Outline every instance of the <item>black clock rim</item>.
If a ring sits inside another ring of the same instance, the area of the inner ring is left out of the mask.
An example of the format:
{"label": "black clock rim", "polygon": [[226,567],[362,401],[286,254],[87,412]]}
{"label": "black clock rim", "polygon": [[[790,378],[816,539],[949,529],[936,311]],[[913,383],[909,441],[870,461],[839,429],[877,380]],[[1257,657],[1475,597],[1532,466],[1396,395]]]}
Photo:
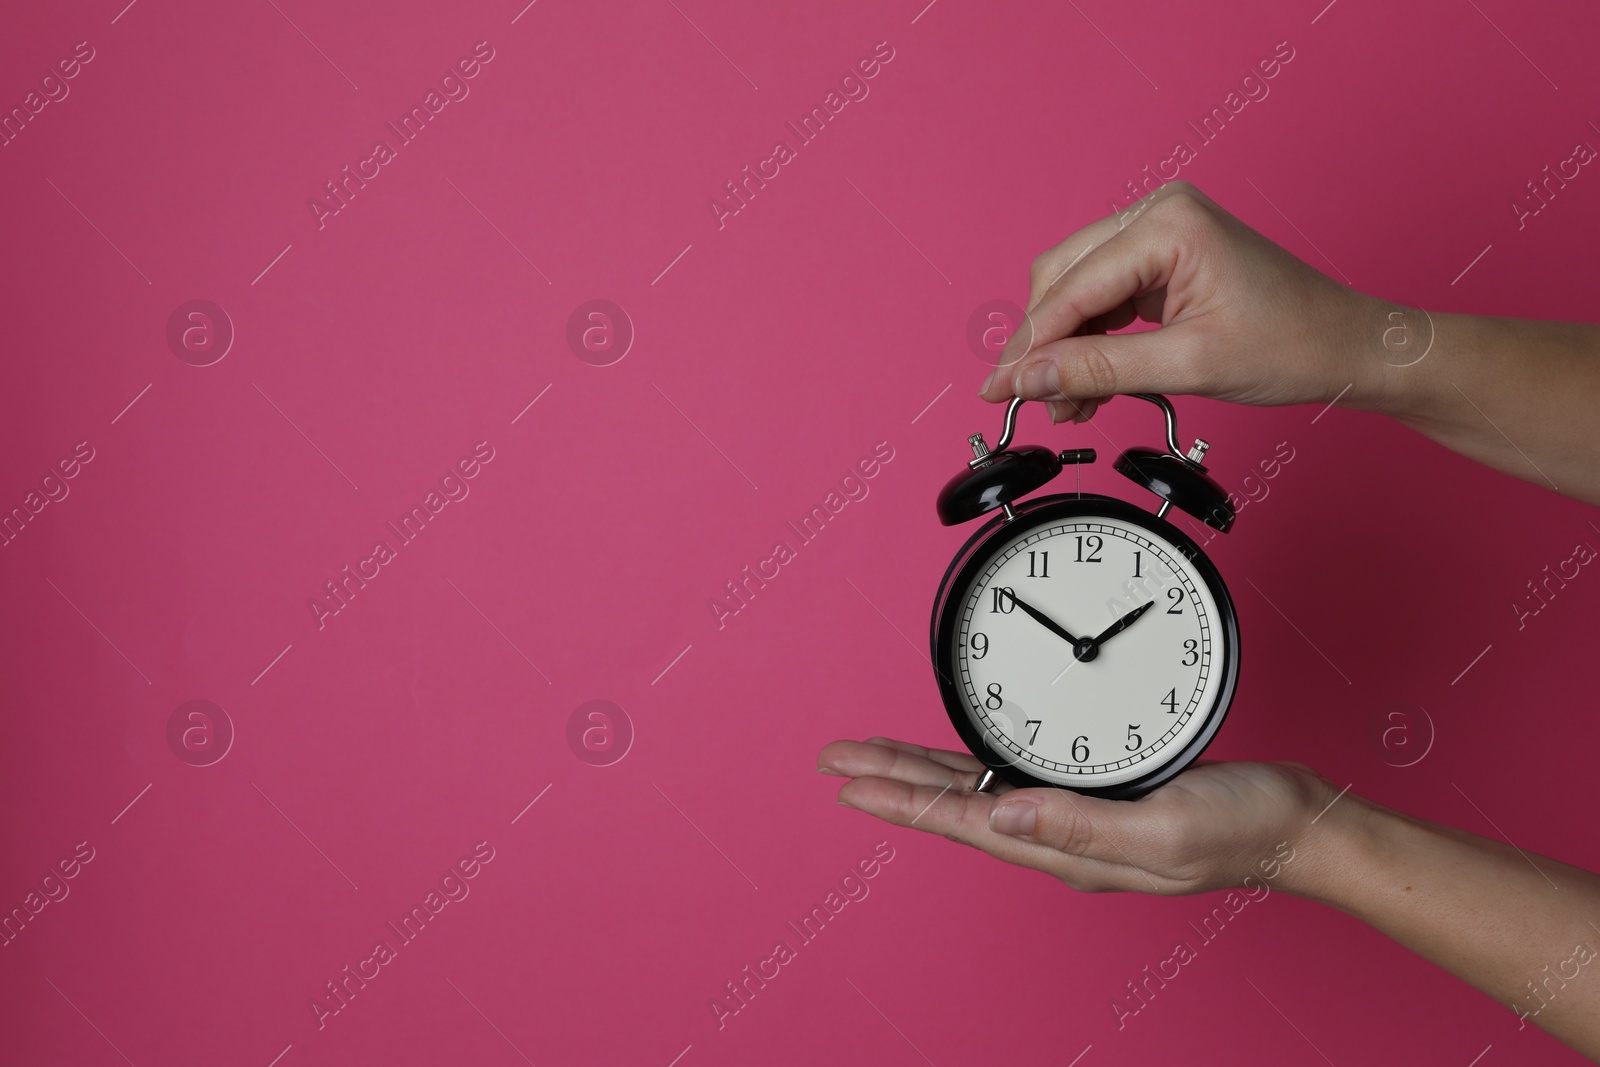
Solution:
{"label": "black clock rim", "polygon": [[[1012,520],[998,513],[964,543],[946,570],[936,596],[929,636],[935,676],[948,717],[969,751],[1007,783],[1020,788],[1060,788],[1084,795],[1113,799],[1135,799],[1171,780],[1194,763],[1214,739],[1231,705],[1238,684],[1240,654],[1238,618],[1233,600],[1216,567],[1191,537],[1167,520],[1123,500],[1094,494],[1060,494],[1033,499],[1014,506]],[[1206,584],[1216,602],[1225,644],[1222,686],[1201,730],[1172,758],[1149,773],[1128,781],[1100,787],[1071,787],[1034,776],[999,755],[970,720],[966,702],[946,668],[953,664],[953,644],[958,612],[949,610],[949,591],[966,586],[988,556],[981,549],[1002,533],[1007,541],[1018,533],[1065,518],[1096,514],[1131,523],[1168,540],[1184,554]]]}

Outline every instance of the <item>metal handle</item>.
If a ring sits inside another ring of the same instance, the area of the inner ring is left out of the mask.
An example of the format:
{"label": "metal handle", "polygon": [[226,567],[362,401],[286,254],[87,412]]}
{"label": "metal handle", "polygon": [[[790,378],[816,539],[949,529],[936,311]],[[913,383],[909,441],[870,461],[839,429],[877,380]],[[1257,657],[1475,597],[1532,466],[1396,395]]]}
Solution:
{"label": "metal handle", "polygon": [[1184,451],[1178,442],[1175,410],[1164,395],[1151,393],[1135,393],[1130,395],[1151,402],[1160,408],[1164,414],[1167,442],[1169,451],[1175,456],[1184,458]]}
{"label": "metal handle", "polygon": [[1011,444],[1014,434],[1017,412],[1025,398],[1014,397],[1008,404],[1005,414],[1003,430],[1001,436],[992,450],[987,445],[981,432],[972,435],[967,439],[974,455],[968,462],[970,468],[975,470],[992,462],[993,455],[1003,451]]}
{"label": "metal handle", "polygon": [[1002,433],[992,451],[997,452],[1004,451],[1013,441],[1017,413],[1021,405],[1025,402],[1024,398],[1014,397],[1008,404],[1005,414]]}
{"label": "metal handle", "polygon": [[[1198,466],[1210,445],[1202,439],[1197,438],[1194,446],[1187,454],[1179,444],[1175,411],[1169,400],[1164,395],[1151,393],[1134,393],[1129,395],[1149,402],[1160,408],[1164,415],[1167,446],[1172,455],[1182,459],[1194,466]],[[989,462],[989,457],[1008,448],[1014,437],[1017,411],[1026,399],[1015,396],[1008,404],[1005,413],[1002,434],[992,449],[984,448],[980,452],[981,435],[974,435],[974,457],[968,465],[975,468]]]}

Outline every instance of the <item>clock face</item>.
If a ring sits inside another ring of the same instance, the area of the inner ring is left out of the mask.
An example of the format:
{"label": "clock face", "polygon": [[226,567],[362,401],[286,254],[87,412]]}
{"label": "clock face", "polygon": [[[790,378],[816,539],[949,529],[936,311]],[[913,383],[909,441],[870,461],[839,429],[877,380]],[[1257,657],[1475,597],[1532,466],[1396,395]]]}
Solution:
{"label": "clock face", "polygon": [[1215,730],[1235,680],[1236,625],[1226,594],[1208,561],[1203,569],[1152,523],[1128,504],[1085,514],[1086,502],[1057,517],[1035,516],[1003,525],[977,550],[943,603],[954,618],[941,654],[953,684],[945,687],[988,752],[1032,778],[1090,792],[1145,778],[1178,759],[1191,760]]}

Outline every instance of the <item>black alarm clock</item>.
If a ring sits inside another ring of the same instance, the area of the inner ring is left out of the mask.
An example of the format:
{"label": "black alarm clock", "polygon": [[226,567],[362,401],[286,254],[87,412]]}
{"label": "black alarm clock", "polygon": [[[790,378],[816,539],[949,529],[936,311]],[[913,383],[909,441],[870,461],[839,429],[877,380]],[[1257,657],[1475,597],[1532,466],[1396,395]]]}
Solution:
{"label": "black alarm clock", "polygon": [[1201,462],[1210,445],[1199,438],[1186,454],[1178,444],[1174,409],[1163,395],[1133,394],[1160,407],[1166,418],[1167,451],[1131,447],[1116,460],[1113,468],[1161,500],[1155,512],[1112,497],[1077,492],[1022,499],[1060,474],[1065,466],[1095,462],[1094,449],[1056,451],[1038,446],[1010,447],[1021,397],[1007,407],[1002,435],[992,451],[979,433],[969,438],[973,458],[938,494],[937,513],[945,526],[991,516],[961,548],[943,576],[934,606],[931,629],[932,661],[944,705],[963,743],[987,766],[977,789],[989,792],[1001,779],[1017,787],[1054,786],[1105,798],[1133,799],[1168,781],[1196,760],[1218,731],[1231,702],[1239,673],[1239,628],[1232,599],[1217,569],[1194,540],[1165,518],[1173,506],[1225,533],[1234,523],[1235,508]]}

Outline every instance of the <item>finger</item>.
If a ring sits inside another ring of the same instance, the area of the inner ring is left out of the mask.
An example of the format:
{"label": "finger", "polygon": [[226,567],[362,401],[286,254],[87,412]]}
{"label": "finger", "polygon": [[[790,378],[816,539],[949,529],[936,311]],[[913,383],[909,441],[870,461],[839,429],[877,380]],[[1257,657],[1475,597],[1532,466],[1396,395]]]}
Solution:
{"label": "finger", "polygon": [[1136,392],[1193,393],[1202,391],[1208,382],[1198,354],[1206,347],[1203,325],[1188,322],[1139,333],[1073,336],[1062,338],[1034,349],[1020,366],[1000,369],[1013,395],[1036,400],[1083,400]]}
{"label": "finger", "polygon": [[970,793],[975,788],[981,773],[981,763],[977,769],[962,770],[919,754],[883,745],[843,740],[830,743],[819,755],[818,767],[852,778],[869,777],[892,779],[910,785],[921,785]]}
{"label": "finger", "polygon": [[1130,299],[1107,312],[1089,319],[1077,330],[1078,335],[1093,334],[1101,334],[1122,329],[1132,324],[1139,316],[1136,310],[1134,301]]}
{"label": "finger", "polygon": [[1050,846],[1015,835],[1002,834],[990,829],[990,813],[1001,800],[986,794],[965,793],[873,777],[862,777],[845,784],[838,795],[841,802],[891,823],[932,833],[976,847],[1002,860],[1044,871],[1083,891],[1134,889],[1150,891],[1141,873],[1118,863],[1087,856],[1067,854]]}
{"label": "finger", "polygon": [[[1052,425],[1064,422],[1083,423],[1092,418],[1100,405],[1109,401],[1110,397],[1095,398],[1072,398],[1062,401],[1045,401]],[[1103,316],[1098,316],[1089,320],[1076,332],[1076,336],[1101,335],[1129,324],[1138,316],[1133,302],[1129,301]]]}
{"label": "finger", "polygon": [[1030,293],[1027,309],[1030,314],[1057,280],[1080,261],[1093,249],[1115,234],[1116,230],[1111,217],[1097,221],[1071,235],[1059,245],[1037,257],[1030,269]]}
{"label": "finger", "polygon": [[1106,402],[1109,398],[1087,398],[1069,400],[1047,401],[1046,405],[1052,423],[1072,422],[1077,423],[1085,422],[1092,418],[1100,405]]}
{"label": "finger", "polygon": [[1110,396],[1096,398],[1078,399],[1066,402],[1075,407],[1080,414],[1072,421],[1079,422],[1087,422],[1099,409],[1116,398]]}
{"label": "finger", "polygon": [[1165,321],[1164,315],[1168,289],[1164,286],[1151,292],[1139,295],[1133,298],[1132,303],[1136,316],[1140,320],[1151,323],[1160,324]]}
{"label": "finger", "polygon": [[868,738],[867,743],[890,747],[942,763],[957,770],[981,772],[985,769],[983,763],[969,753],[927,748],[913,743],[881,737]]}
{"label": "finger", "polygon": [[1009,340],[992,375],[986,382],[981,395],[993,402],[1015,394],[1010,385],[1021,367],[1032,363],[1040,347],[1072,336],[1089,320],[1111,313],[1127,302],[1151,311],[1149,297],[1168,285],[1181,260],[1175,216],[1197,217],[1199,213],[1191,207],[1154,210],[1093,248],[1052,284],[1037,304],[1029,310],[1026,326]]}
{"label": "finger", "polygon": [[1143,299],[1166,287],[1177,268],[1188,223],[1179,216],[1193,216],[1195,212],[1174,207],[1153,212],[1089,251],[1077,265],[1057,279],[1030,313],[1031,348],[1074,333],[1087,324],[1109,315],[1121,315],[1125,326],[1134,320],[1128,312],[1141,305],[1149,311],[1151,301]]}
{"label": "finger", "polygon": [[1095,221],[1070,235],[1059,244],[1036,257],[1030,268],[1030,292],[1028,311],[1032,310],[1055,282],[1091,250],[1128,226],[1162,196],[1169,195],[1177,190],[1164,185],[1154,193],[1149,194],[1122,210]]}
{"label": "finger", "polygon": [[1159,837],[1159,828],[1151,822],[1142,806],[1128,802],[1083,796],[1063,789],[1038,788],[1017,790],[996,801],[990,812],[989,827],[995,832],[1054,849],[1066,854],[1136,867],[1138,858],[1129,854],[1129,846],[1140,853],[1139,840]]}
{"label": "finger", "polygon": [[[928,758],[962,772],[976,772],[979,781],[984,771],[989,768],[969,753],[949,750],[931,749],[913,743],[880,737],[869,738],[867,743],[890,747]],[[1016,788],[998,777],[985,791],[994,795],[1001,795]]]}
{"label": "finger", "polygon": [[1096,247],[1098,243],[1114,234],[1113,218],[1100,220],[1077,232],[1061,244],[1037,257],[1030,270],[1030,297],[1024,319],[1002,349],[997,360],[997,366],[980,389],[980,396],[991,401],[1010,398],[1010,393],[991,389],[1001,369],[1015,366],[1039,340],[1037,326],[1031,313],[1056,280]]}
{"label": "finger", "polygon": [[[1182,181],[1169,183],[1123,210],[1095,221],[1070,235],[1059,244],[1036,257],[1030,267],[1030,293],[1025,320],[1001,352],[997,368],[979,392],[983,398],[992,401],[1007,400],[1013,395],[1008,389],[997,387],[1000,369],[1016,366],[1035,345],[1052,339],[1040,333],[1041,323],[1035,321],[1033,312],[1064,276],[1081,262],[1096,248],[1123,231],[1160,199],[1181,194],[1204,201],[1208,198]],[[1130,301],[1137,315],[1147,321],[1160,321],[1165,296],[1164,287],[1156,292],[1131,296]]]}

